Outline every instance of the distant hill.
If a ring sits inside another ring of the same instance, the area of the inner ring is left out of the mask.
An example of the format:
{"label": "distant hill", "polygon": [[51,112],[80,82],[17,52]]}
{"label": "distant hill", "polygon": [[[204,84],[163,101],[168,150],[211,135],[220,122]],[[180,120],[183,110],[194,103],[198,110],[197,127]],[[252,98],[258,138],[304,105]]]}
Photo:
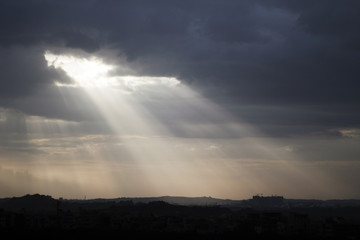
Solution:
{"label": "distant hill", "polygon": [[54,199],[50,196],[48,196],[37,194],[33,194],[35,195],[26,195],[21,197],[17,197],[1,199],[0,204],[0,208],[2,208],[10,211],[19,212],[42,212],[51,213],[56,212],[57,202],[58,201]]}
{"label": "distant hill", "polygon": [[119,201],[130,200],[134,202],[134,203],[141,202],[146,203],[154,201],[161,201],[176,205],[195,206],[220,206],[229,205],[237,203],[239,203],[242,201],[238,201],[226,199],[227,200],[209,197],[192,197],[170,196],[162,196],[160,197],[136,198],[118,198],[117,200]]}
{"label": "distant hill", "polygon": [[243,208],[265,209],[280,208],[284,209],[291,208],[302,208],[325,207],[360,207],[360,200],[319,200],[289,199],[285,199],[282,197],[263,197],[255,196],[251,199],[245,200],[239,200],[221,199],[209,197],[190,197],[172,196],[150,197],[145,197],[131,198],[125,197],[110,199],[103,199],[75,200],[61,199],[57,200],[49,196],[37,194],[32,195],[27,195],[20,197],[4,198],[0,200],[0,209],[5,209],[10,211],[19,212],[23,211],[30,212],[40,212],[55,213],[57,210],[57,204],[61,203],[62,207],[65,204],[72,204],[72,206],[78,206],[78,204],[95,207],[95,208],[114,203],[127,203],[136,204],[156,202],[164,202],[172,205],[191,206],[220,206],[234,209]]}

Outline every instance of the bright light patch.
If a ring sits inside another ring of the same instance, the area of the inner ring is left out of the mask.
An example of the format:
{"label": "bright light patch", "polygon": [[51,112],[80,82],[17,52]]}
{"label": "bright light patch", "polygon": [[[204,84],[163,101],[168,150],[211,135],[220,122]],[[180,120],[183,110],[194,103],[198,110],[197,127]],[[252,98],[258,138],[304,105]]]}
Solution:
{"label": "bright light patch", "polygon": [[101,59],[94,57],[88,59],[65,55],[56,55],[47,51],[44,55],[48,65],[56,68],[60,68],[66,72],[74,81],[74,83],[64,83],[56,82],[56,85],[60,87],[70,87],[101,88],[117,88],[128,91],[135,91],[145,86],[160,86],[173,87],[181,83],[178,79],[171,77],[161,77],[139,76],[113,76],[109,74],[110,71],[115,69],[115,66],[105,64]]}
{"label": "bright light patch", "polygon": [[340,129],[338,130],[341,134],[343,137],[352,138],[356,138],[360,137],[360,129],[352,128],[354,129]]}

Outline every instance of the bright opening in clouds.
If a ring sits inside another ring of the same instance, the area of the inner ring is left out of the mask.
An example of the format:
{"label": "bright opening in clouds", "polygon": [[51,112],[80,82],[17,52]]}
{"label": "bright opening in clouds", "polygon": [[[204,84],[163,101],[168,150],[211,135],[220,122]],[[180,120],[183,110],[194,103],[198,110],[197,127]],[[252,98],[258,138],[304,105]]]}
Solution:
{"label": "bright opening in clouds", "polygon": [[181,83],[176,78],[168,77],[133,76],[111,76],[109,72],[114,69],[114,66],[105,64],[102,60],[95,57],[90,57],[89,59],[67,55],[56,55],[48,51],[44,55],[48,65],[56,68],[60,68],[66,72],[75,82],[72,84],[67,84],[56,82],[56,86],[79,87],[84,87],[89,88],[93,87],[104,88],[119,88],[128,91],[135,91],[143,87],[154,86],[164,86],[173,87]]}

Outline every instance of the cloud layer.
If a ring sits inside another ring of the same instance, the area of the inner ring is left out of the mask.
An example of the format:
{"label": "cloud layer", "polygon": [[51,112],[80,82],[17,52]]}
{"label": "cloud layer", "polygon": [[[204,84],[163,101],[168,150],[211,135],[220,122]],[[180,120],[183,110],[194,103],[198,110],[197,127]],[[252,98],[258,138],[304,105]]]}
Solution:
{"label": "cloud layer", "polygon": [[[276,124],[288,123],[296,125],[300,118],[305,124],[326,125],[330,128],[343,127],[358,127],[359,114],[355,111],[360,101],[357,91],[359,71],[357,62],[360,56],[358,27],[360,23],[358,12],[360,4],[355,1],[340,2],[336,1],[267,1],[187,1],[178,2],[168,1],[81,1],[32,1],[2,1],[0,25],[1,76],[2,84],[0,95],[3,107],[18,107],[10,101],[37,93],[38,89],[44,89],[53,79],[67,79],[63,74],[46,67],[43,55],[46,49],[66,49],[71,52],[80,49],[91,54],[102,55],[107,61],[124,66],[125,62],[137,75],[158,76],[175,76],[199,89],[209,98],[227,107],[237,115],[253,123],[269,118]],[[46,110],[32,113],[46,116],[72,118],[62,114],[47,114],[47,110],[60,109],[45,105]],[[254,112],[243,110],[248,105],[267,106],[268,108]]]}

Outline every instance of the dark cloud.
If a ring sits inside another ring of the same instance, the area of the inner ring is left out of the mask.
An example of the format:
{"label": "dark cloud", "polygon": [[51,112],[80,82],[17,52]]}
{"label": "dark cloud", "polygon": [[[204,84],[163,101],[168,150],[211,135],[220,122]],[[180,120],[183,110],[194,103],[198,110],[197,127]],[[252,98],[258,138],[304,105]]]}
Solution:
{"label": "dark cloud", "polygon": [[33,47],[13,46],[8,48],[0,48],[0,77],[1,81],[0,96],[0,107],[11,108],[19,110],[27,114],[32,115],[44,116],[52,118],[80,121],[88,119],[98,119],[97,114],[91,106],[91,104],[83,91],[79,90],[75,91],[71,89],[61,92],[53,85],[54,81],[61,82],[72,82],[64,72],[60,70],[48,67],[44,55],[46,48],[37,46]]}
{"label": "dark cloud", "polygon": [[15,47],[11,48],[0,48],[0,76],[1,80],[0,97],[4,98],[21,97],[29,94],[37,88],[51,83],[51,79],[57,77],[56,72],[52,72],[48,67],[43,56],[43,51],[38,49],[25,49],[21,47]]}
{"label": "dark cloud", "polygon": [[[358,78],[360,74],[358,65],[360,58],[360,34],[358,30],[360,25],[360,3],[354,0],[340,1],[260,1],[110,1],[60,1],[30,0],[26,1],[2,1],[0,5],[1,87],[0,98],[17,99],[49,84],[49,79],[61,78],[61,73],[47,68],[42,53],[47,48],[57,48],[80,49],[96,55],[101,49],[109,49],[114,52],[112,61],[116,61],[114,54],[126,58],[129,65],[139,74],[159,76],[176,76],[201,91],[204,95],[225,106],[235,114],[252,123],[277,126],[292,125],[294,133],[300,123],[312,130],[324,126],[329,129],[339,127],[359,127],[359,116],[356,112],[360,103]],[[53,112],[56,108],[49,105],[41,110],[32,109],[38,114],[51,117],[72,116],[76,113]],[[7,106],[16,106],[8,101]],[[270,132],[279,130],[274,127]],[[53,96],[55,107],[57,101]],[[251,111],[244,110],[252,107]]]}

